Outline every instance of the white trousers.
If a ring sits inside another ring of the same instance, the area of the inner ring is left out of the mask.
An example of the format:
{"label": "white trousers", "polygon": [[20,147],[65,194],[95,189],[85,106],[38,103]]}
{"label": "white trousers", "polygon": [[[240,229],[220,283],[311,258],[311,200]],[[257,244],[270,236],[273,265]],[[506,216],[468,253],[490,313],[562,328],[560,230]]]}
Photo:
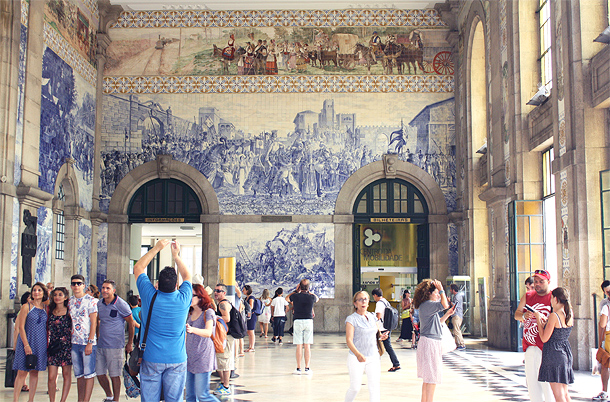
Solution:
{"label": "white trousers", "polygon": [[352,402],[355,398],[360,390],[362,383],[362,379],[364,372],[366,372],[369,392],[369,402],[380,402],[380,373],[381,375],[380,359],[379,355],[367,356],[365,362],[359,362],[356,356],[348,353],[347,365],[350,376],[350,386],[346,393],[345,402]]}
{"label": "white trousers", "polygon": [[542,358],[542,352],[537,346],[529,346],[525,353],[525,370],[528,392],[531,402],[555,402],[555,401],[549,382],[538,382],[538,376]]}

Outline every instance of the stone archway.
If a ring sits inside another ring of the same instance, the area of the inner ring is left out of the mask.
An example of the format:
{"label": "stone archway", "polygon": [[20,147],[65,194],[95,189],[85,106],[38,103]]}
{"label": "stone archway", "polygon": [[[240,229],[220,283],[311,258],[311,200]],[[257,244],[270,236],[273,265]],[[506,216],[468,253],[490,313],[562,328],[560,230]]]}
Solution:
{"label": "stone archway", "polygon": [[335,225],[335,242],[337,298],[349,298],[351,293],[353,258],[352,252],[353,248],[352,226],[354,222],[352,211],[357,196],[365,187],[376,180],[386,178],[391,179],[400,178],[412,184],[422,193],[429,208],[428,220],[429,224],[430,270],[431,276],[443,280],[447,277],[449,253],[448,248],[448,234],[447,225],[449,221],[445,197],[440,187],[428,173],[413,164],[399,160],[396,154],[384,155],[383,160],[374,162],[363,167],[351,175],[341,188],[336,201],[334,221]]}
{"label": "stone archway", "polygon": [[108,216],[108,232],[114,234],[108,240],[107,276],[117,282],[117,291],[123,295],[130,287],[129,269],[130,253],[130,225],[127,213],[130,201],[137,190],[146,183],[155,179],[175,179],[184,182],[195,192],[202,206],[202,213],[200,221],[203,225],[202,248],[202,268],[204,276],[213,281],[217,275],[219,223],[219,203],[214,189],[203,174],[191,166],[179,161],[174,160],[171,155],[158,155],[155,161],[148,162],[130,171],[117,186],[110,201]]}

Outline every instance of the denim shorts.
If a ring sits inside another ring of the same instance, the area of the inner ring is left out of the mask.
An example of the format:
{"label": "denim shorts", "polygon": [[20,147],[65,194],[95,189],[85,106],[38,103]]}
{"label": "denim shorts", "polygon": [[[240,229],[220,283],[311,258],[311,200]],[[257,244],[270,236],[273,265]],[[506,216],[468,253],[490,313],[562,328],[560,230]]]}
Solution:
{"label": "denim shorts", "polygon": [[89,356],[85,355],[85,351],[86,345],[79,345],[73,344],[71,354],[74,374],[77,379],[83,377],[87,379],[96,377],[96,356],[97,346],[93,346],[92,352]]}

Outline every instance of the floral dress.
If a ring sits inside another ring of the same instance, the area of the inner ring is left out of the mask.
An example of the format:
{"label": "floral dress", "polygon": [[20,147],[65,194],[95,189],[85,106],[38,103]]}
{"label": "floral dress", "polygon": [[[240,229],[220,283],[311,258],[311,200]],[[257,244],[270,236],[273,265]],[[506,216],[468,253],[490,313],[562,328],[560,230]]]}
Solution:
{"label": "floral dress", "polygon": [[65,315],[57,316],[51,313],[49,317],[48,327],[49,331],[48,365],[51,366],[65,366],[72,365],[71,352],[71,344],[72,322],[70,314],[67,311]]}

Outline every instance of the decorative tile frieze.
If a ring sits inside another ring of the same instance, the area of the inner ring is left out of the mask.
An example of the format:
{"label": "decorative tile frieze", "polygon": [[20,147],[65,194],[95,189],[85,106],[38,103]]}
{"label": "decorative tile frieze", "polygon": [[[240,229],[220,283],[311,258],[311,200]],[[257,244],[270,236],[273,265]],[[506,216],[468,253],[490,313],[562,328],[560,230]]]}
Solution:
{"label": "decorative tile frieze", "polygon": [[21,0],[21,22],[24,26],[28,26],[29,6],[29,2],[25,0]]}
{"label": "decorative tile frieze", "polygon": [[390,27],[424,27],[429,28],[438,27],[447,28],[435,9],[413,10],[391,9],[347,9],[345,10],[236,10],[228,11],[206,10],[171,10],[149,11],[124,11],[113,28],[167,28],[200,27],[270,27],[276,26],[289,27],[367,27],[371,26]]}
{"label": "decorative tile frieze", "polygon": [[185,93],[393,93],[450,93],[454,91],[454,79],[452,75],[435,75],[367,76],[336,75],[332,76],[135,76],[104,77],[104,86],[103,90],[105,94]]}
{"label": "decorative tile frieze", "polygon": [[89,83],[94,86],[96,85],[97,77],[97,70],[71,46],[58,32],[46,23],[44,25],[44,42],[49,47],[77,72]]}

